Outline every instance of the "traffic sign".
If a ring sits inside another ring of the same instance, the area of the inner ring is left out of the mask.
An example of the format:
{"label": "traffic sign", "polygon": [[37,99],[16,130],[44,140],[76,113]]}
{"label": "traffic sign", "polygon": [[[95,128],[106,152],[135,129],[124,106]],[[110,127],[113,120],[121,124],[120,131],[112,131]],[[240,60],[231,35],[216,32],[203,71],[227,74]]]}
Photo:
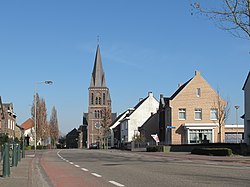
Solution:
{"label": "traffic sign", "polygon": [[165,128],[169,129],[173,129],[177,127],[175,126],[168,126]]}

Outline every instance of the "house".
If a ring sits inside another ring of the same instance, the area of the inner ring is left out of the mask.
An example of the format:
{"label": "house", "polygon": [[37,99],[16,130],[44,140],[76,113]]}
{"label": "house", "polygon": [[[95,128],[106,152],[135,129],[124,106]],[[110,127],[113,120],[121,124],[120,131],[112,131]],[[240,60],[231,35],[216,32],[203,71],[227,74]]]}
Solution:
{"label": "house", "polygon": [[18,138],[16,139],[21,140],[21,138],[23,138],[24,129],[20,126],[16,124],[15,131],[15,138]]}
{"label": "house", "polygon": [[83,124],[79,126],[78,130],[79,134],[78,148],[87,148],[88,145],[86,144],[88,143],[87,140],[87,132],[88,128],[87,130],[88,125],[86,117],[83,117]]}
{"label": "house", "polygon": [[114,120],[113,121],[110,126],[109,129],[110,129],[109,134],[110,132],[109,137],[109,142],[110,142],[109,144],[111,148],[115,147],[116,148],[120,147],[120,142],[121,144],[120,139],[121,139],[120,136],[121,136],[120,129],[120,123],[123,118],[127,115],[129,111],[128,110],[122,113]]}
{"label": "house", "polygon": [[5,119],[3,124],[2,125],[2,133],[7,134],[9,138],[14,139],[15,135],[16,118],[16,115],[14,111],[13,110],[13,104],[11,103],[3,103],[3,107],[4,111],[3,109]]}
{"label": "house", "polygon": [[155,97],[154,97],[152,92],[149,92],[147,97],[143,99],[140,99],[139,103],[133,108],[128,109],[124,118],[120,120],[120,129],[121,141],[122,143],[131,142],[136,135],[139,134],[138,128],[142,126],[149,117],[153,114],[157,112],[157,108],[159,107],[159,103]]}
{"label": "house", "polygon": [[155,134],[159,135],[159,114],[158,112],[153,114],[152,114],[141,127],[138,128],[139,131],[141,136],[144,140],[146,142],[150,144],[150,145],[155,144],[155,140],[153,139],[151,135],[155,135]]}
{"label": "house", "polygon": [[201,75],[199,71],[195,71],[195,76],[182,85],[179,86],[175,93],[170,97],[163,97],[163,95],[160,96],[159,115],[159,138],[161,143],[170,144],[183,144],[204,143],[224,142],[224,125],[223,125],[226,103],[213,89],[206,81]]}
{"label": "house", "polygon": [[4,119],[5,119],[4,114],[4,110],[1,98],[1,95],[0,98],[0,135],[3,131]]}
{"label": "house", "polygon": [[34,133],[35,131],[34,126],[34,122],[33,120],[29,118],[30,119],[28,119],[23,123],[21,124],[21,128],[22,128],[24,132],[23,133],[25,134],[23,134],[25,141],[25,145],[30,146],[28,145],[33,145],[35,144],[34,140],[35,141]]}
{"label": "house", "polygon": [[242,89],[244,92],[244,116],[243,114],[244,122],[244,142],[248,144],[249,146],[250,142],[250,72],[249,72]]}
{"label": "house", "polygon": [[69,132],[66,136],[66,147],[69,148],[78,148],[78,144],[79,132],[75,127],[73,130]]}

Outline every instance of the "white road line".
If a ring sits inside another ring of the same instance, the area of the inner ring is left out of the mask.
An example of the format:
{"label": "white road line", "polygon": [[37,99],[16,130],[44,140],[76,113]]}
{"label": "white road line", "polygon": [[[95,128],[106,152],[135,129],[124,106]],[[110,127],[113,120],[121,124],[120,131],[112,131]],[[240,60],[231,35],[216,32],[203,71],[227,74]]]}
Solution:
{"label": "white road line", "polygon": [[87,171],[89,170],[85,168],[81,168],[81,170],[86,171]]}
{"label": "white road line", "polygon": [[115,181],[109,181],[109,183],[111,183],[119,187],[121,187],[126,186]]}
{"label": "white road line", "polygon": [[66,160],[64,161],[68,162],[70,161]]}
{"label": "white road line", "polygon": [[96,173],[90,173],[93,175],[97,177],[102,177],[102,176]]}
{"label": "white road line", "polygon": [[72,162],[68,162],[72,165],[75,163]]}
{"label": "white road line", "polygon": [[81,167],[78,165],[73,165],[76,167]]}

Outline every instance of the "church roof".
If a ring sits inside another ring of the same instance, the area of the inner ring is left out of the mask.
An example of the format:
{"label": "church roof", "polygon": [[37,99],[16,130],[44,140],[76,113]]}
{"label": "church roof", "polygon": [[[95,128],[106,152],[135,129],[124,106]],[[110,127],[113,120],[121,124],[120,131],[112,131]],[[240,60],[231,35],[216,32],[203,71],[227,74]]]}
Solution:
{"label": "church roof", "polygon": [[106,87],[106,83],[105,76],[102,64],[101,56],[100,52],[100,48],[98,44],[97,48],[96,53],[94,66],[91,78],[90,87]]}

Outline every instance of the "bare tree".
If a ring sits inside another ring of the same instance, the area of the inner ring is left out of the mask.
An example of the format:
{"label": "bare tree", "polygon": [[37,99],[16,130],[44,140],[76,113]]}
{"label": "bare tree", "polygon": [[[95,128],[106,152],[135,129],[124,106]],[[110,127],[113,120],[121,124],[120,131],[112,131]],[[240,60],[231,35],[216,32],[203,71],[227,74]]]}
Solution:
{"label": "bare tree", "polygon": [[230,107],[229,106],[228,101],[223,100],[219,93],[219,91],[217,91],[217,97],[213,104],[212,108],[215,110],[215,114],[216,118],[217,121],[219,126],[218,137],[219,142],[223,142],[223,140],[222,136],[224,132],[223,131],[226,119],[227,119],[230,111]]}
{"label": "bare tree", "polygon": [[[104,145],[106,145],[106,143],[104,142],[108,141],[108,137],[107,137],[109,133],[110,128],[109,127],[110,123],[111,125],[111,110],[108,108],[104,108],[102,111],[102,127],[101,134],[103,141]],[[107,143],[108,145],[108,142]]]}
{"label": "bare tree", "polygon": [[[250,0],[223,0],[217,1],[219,0],[213,1],[218,5],[220,3],[219,7],[212,7],[212,8],[208,7],[208,5],[203,5],[209,2],[207,1],[202,4],[201,1],[203,0],[193,0],[194,2],[190,4],[193,8],[191,14],[193,14],[193,10],[196,10],[196,12],[209,18],[215,21],[217,26],[222,29],[228,31],[232,34],[237,37],[248,39],[250,39]],[[210,5],[212,1],[209,1]]]}
{"label": "bare tree", "polygon": [[50,134],[52,146],[54,147],[56,142],[58,141],[59,137],[59,129],[57,115],[57,111],[55,107],[53,106],[52,110],[52,114],[51,115],[49,124],[50,128]]}
{"label": "bare tree", "polygon": [[[44,139],[48,138],[48,130],[47,115],[47,111],[45,101],[42,97],[42,99],[40,98],[38,93],[36,93],[36,128],[36,139],[37,141],[42,140],[46,140]],[[31,110],[31,114],[34,121],[35,121],[35,105],[34,100],[33,105]]]}

